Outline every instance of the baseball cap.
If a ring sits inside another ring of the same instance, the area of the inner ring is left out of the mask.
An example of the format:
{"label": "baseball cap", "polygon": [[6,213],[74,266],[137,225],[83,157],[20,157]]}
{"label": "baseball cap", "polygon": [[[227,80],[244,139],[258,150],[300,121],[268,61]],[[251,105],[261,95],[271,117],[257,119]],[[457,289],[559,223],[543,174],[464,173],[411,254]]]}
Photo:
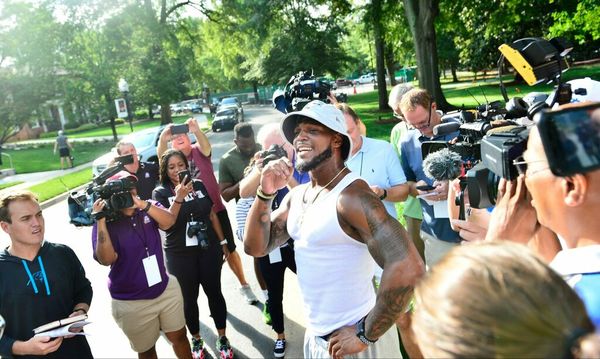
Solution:
{"label": "baseball cap", "polygon": [[347,132],[347,128],[344,116],[342,112],[334,106],[318,100],[314,100],[305,105],[303,109],[299,111],[289,113],[281,120],[281,130],[286,140],[293,145],[294,134],[294,130],[299,120],[305,117],[316,121],[335,132],[343,134],[342,156],[344,160],[348,159],[352,149],[352,141]]}
{"label": "baseball cap", "polygon": [[127,178],[131,178],[137,182],[137,177],[133,174],[125,170],[122,170],[110,177],[109,177],[108,181],[120,180],[123,179]]}

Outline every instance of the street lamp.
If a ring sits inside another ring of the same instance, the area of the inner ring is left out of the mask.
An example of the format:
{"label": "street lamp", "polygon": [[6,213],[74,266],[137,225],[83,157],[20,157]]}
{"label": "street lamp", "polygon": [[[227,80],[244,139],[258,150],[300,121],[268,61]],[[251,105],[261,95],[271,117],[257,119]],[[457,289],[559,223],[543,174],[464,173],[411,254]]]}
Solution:
{"label": "street lamp", "polygon": [[131,131],[133,132],[132,120],[133,116],[132,112],[131,111],[129,97],[129,86],[127,82],[124,78],[120,78],[119,82],[118,83],[118,87],[120,91],[123,95],[125,99],[126,105],[127,116]]}

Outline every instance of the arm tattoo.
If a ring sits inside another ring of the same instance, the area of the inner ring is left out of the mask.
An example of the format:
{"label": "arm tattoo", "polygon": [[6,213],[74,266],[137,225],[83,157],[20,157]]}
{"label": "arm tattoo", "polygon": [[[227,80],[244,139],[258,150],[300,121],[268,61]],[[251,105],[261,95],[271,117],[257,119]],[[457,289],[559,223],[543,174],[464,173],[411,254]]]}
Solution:
{"label": "arm tattoo", "polygon": [[400,314],[408,304],[412,297],[413,289],[412,287],[400,287],[386,290],[379,290],[377,297],[377,303],[368,316],[365,328],[367,337],[372,338],[379,338],[394,324]]}
{"label": "arm tattoo", "polygon": [[277,219],[273,222],[271,222],[270,227],[270,235],[267,247],[268,254],[269,253],[276,248],[283,244],[289,237],[287,232],[287,228],[286,221]]}
{"label": "arm tattoo", "polygon": [[[370,238],[365,238],[370,252],[379,265],[385,269],[390,267],[396,272],[398,267],[393,265],[408,259],[409,246],[407,233],[397,220],[393,219],[387,212],[380,201],[374,196],[370,194],[362,198],[361,203],[370,232]],[[380,338],[394,323],[412,298],[413,286],[404,284],[395,286],[393,277],[387,276],[392,282],[387,285],[382,284],[378,291],[376,304],[367,318],[366,329],[367,338]],[[412,271],[412,263],[406,262],[407,270]]]}
{"label": "arm tattoo", "polygon": [[98,231],[98,241],[99,243],[103,243],[107,240],[106,239],[105,235],[103,231]]}
{"label": "arm tattoo", "polygon": [[[396,261],[400,261],[406,258],[408,253],[408,246],[406,232],[402,230],[402,226],[395,220],[389,216],[384,207],[377,210],[377,206],[382,207],[381,201],[374,196],[369,195],[362,198],[361,203],[369,228],[371,234],[371,238],[365,241],[369,248],[369,250],[378,264],[383,267],[386,262]],[[383,209],[384,213],[380,213]]]}

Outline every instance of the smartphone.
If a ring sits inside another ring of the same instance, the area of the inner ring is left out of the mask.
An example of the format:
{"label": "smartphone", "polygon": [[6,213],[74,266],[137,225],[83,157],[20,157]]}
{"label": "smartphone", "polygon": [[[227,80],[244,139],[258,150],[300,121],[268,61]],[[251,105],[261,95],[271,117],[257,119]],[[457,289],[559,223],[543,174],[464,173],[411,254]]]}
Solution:
{"label": "smartphone", "polygon": [[171,128],[171,133],[172,135],[181,134],[186,134],[189,132],[189,128],[188,124],[182,124],[178,125],[173,125]]}
{"label": "smartphone", "polygon": [[430,191],[436,188],[436,187],[428,185],[419,185],[421,186],[416,186],[416,189],[422,191]]}
{"label": "smartphone", "polygon": [[[191,180],[191,176],[189,170],[181,170],[183,171],[179,171],[178,174],[179,182],[185,185],[186,184]],[[185,183],[183,182],[186,177],[187,175],[187,179]]]}
{"label": "smartphone", "polygon": [[557,176],[569,176],[579,173],[583,173],[600,168],[600,104],[596,104],[553,111],[542,111],[537,125],[550,168],[553,174]]}

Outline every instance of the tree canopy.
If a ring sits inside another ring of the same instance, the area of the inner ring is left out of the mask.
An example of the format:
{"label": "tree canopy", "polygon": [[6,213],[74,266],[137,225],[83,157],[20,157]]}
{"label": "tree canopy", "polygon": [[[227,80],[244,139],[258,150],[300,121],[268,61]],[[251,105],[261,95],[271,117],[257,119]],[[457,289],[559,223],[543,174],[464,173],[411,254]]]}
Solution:
{"label": "tree canopy", "polygon": [[110,121],[115,119],[114,99],[122,96],[117,87],[120,77],[128,80],[133,107],[151,115],[153,106],[161,104],[163,124],[171,121],[169,104],[186,99],[200,97],[207,87],[212,91],[233,91],[263,85],[281,85],[300,70],[308,70],[319,76],[354,78],[368,72],[377,71],[381,110],[386,107],[385,73],[394,84],[394,72],[403,67],[417,65],[419,85],[429,90],[442,108],[447,107],[440,85],[440,73],[450,70],[455,80],[459,69],[485,73],[494,69],[500,44],[531,36],[545,37],[562,36],[582,49],[573,55],[582,58],[597,57],[600,40],[600,8],[593,0],[531,0],[525,4],[516,0],[466,1],[432,0],[365,0],[224,0],[220,1],[136,0],[125,2],[114,0],[92,0],[81,2],[66,0],[4,0],[0,6],[0,144],[24,123],[44,124],[50,129],[58,129],[57,108],[61,107],[70,127],[89,122]]}

